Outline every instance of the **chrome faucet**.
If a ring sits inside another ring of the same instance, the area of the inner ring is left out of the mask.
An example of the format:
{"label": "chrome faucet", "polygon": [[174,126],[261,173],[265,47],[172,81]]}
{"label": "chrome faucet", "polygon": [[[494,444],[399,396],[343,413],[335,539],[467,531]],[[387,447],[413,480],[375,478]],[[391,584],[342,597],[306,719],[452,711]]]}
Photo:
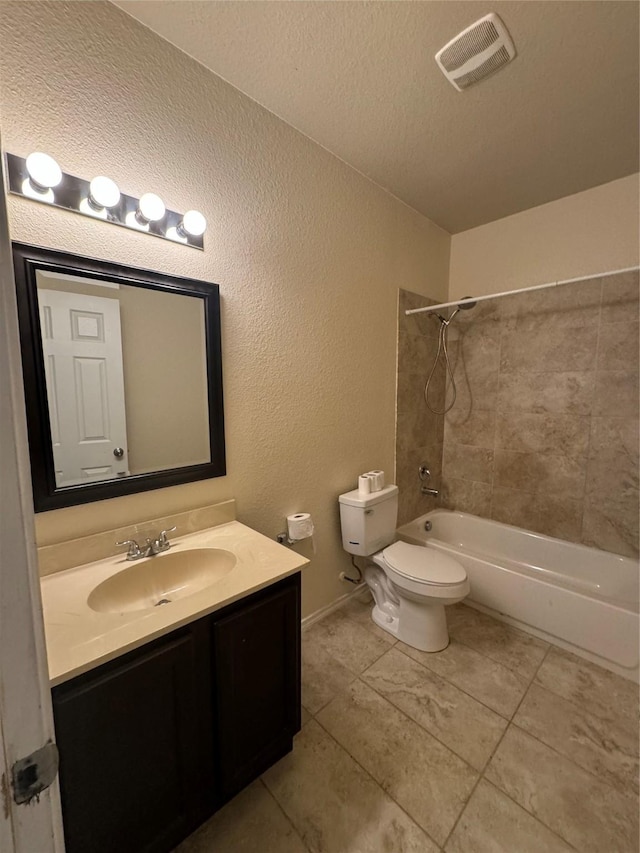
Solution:
{"label": "chrome faucet", "polygon": [[157,537],[153,539],[147,538],[145,545],[141,547],[136,540],[133,539],[116,542],[116,546],[128,546],[126,557],[127,561],[132,561],[148,557],[154,556],[167,550],[171,547],[167,534],[176,530],[176,526],[160,531]]}
{"label": "chrome faucet", "polygon": [[427,487],[424,483],[431,475],[431,473],[427,466],[423,464],[418,469],[420,481],[423,483],[420,490],[422,495],[428,496],[437,497],[439,493],[439,490]]}

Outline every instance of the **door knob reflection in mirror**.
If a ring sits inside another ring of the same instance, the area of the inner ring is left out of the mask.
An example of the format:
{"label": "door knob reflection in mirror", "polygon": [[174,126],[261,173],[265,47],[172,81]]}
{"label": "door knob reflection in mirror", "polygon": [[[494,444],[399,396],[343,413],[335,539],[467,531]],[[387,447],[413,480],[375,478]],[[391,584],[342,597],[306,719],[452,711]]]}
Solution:
{"label": "door knob reflection in mirror", "polygon": [[113,451],[114,458],[115,457],[119,459],[120,459],[124,456],[124,452],[123,448],[119,447],[116,447]]}

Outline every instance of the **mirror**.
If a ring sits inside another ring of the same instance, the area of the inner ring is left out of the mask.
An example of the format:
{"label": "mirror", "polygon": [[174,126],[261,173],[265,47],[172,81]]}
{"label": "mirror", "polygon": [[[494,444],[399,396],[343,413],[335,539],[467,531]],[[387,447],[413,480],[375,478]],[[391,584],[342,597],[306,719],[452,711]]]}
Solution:
{"label": "mirror", "polygon": [[40,248],[13,243],[35,510],[40,511],[218,476],[225,475],[219,296],[218,285],[130,268]]}

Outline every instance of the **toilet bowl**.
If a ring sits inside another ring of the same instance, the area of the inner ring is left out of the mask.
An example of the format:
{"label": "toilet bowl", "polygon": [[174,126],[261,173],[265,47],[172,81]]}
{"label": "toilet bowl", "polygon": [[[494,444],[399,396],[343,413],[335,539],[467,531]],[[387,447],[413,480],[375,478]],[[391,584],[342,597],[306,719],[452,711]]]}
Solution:
{"label": "toilet bowl", "polygon": [[367,558],[363,576],[372,593],[375,602],[372,612],[372,620],[380,627],[408,645],[423,651],[437,652],[447,647],[449,640],[444,607],[462,601],[470,592],[469,582],[464,567],[454,559],[434,549],[402,542],[394,542],[397,517],[398,488],[394,485],[365,497],[356,490],[340,496],[340,505],[343,546],[348,552]]}
{"label": "toilet bowl", "polygon": [[373,563],[369,563],[364,570],[364,577],[373,594],[375,603],[372,613],[373,621],[403,642],[422,651],[435,652],[446,648],[449,642],[445,611],[445,606],[457,603],[464,599],[470,591],[468,578],[462,565],[446,555],[425,547],[397,542],[373,556]]}

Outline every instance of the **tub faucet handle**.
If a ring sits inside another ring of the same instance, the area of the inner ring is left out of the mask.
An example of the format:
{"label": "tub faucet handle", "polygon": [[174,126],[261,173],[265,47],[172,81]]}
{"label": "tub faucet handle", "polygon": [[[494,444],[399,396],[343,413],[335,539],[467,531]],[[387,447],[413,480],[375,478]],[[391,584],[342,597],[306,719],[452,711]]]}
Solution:
{"label": "tub faucet handle", "polygon": [[419,473],[419,477],[421,481],[425,481],[427,479],[431,477],[431,473],[427,466],[423,464],[419,467],[418,471]]}

